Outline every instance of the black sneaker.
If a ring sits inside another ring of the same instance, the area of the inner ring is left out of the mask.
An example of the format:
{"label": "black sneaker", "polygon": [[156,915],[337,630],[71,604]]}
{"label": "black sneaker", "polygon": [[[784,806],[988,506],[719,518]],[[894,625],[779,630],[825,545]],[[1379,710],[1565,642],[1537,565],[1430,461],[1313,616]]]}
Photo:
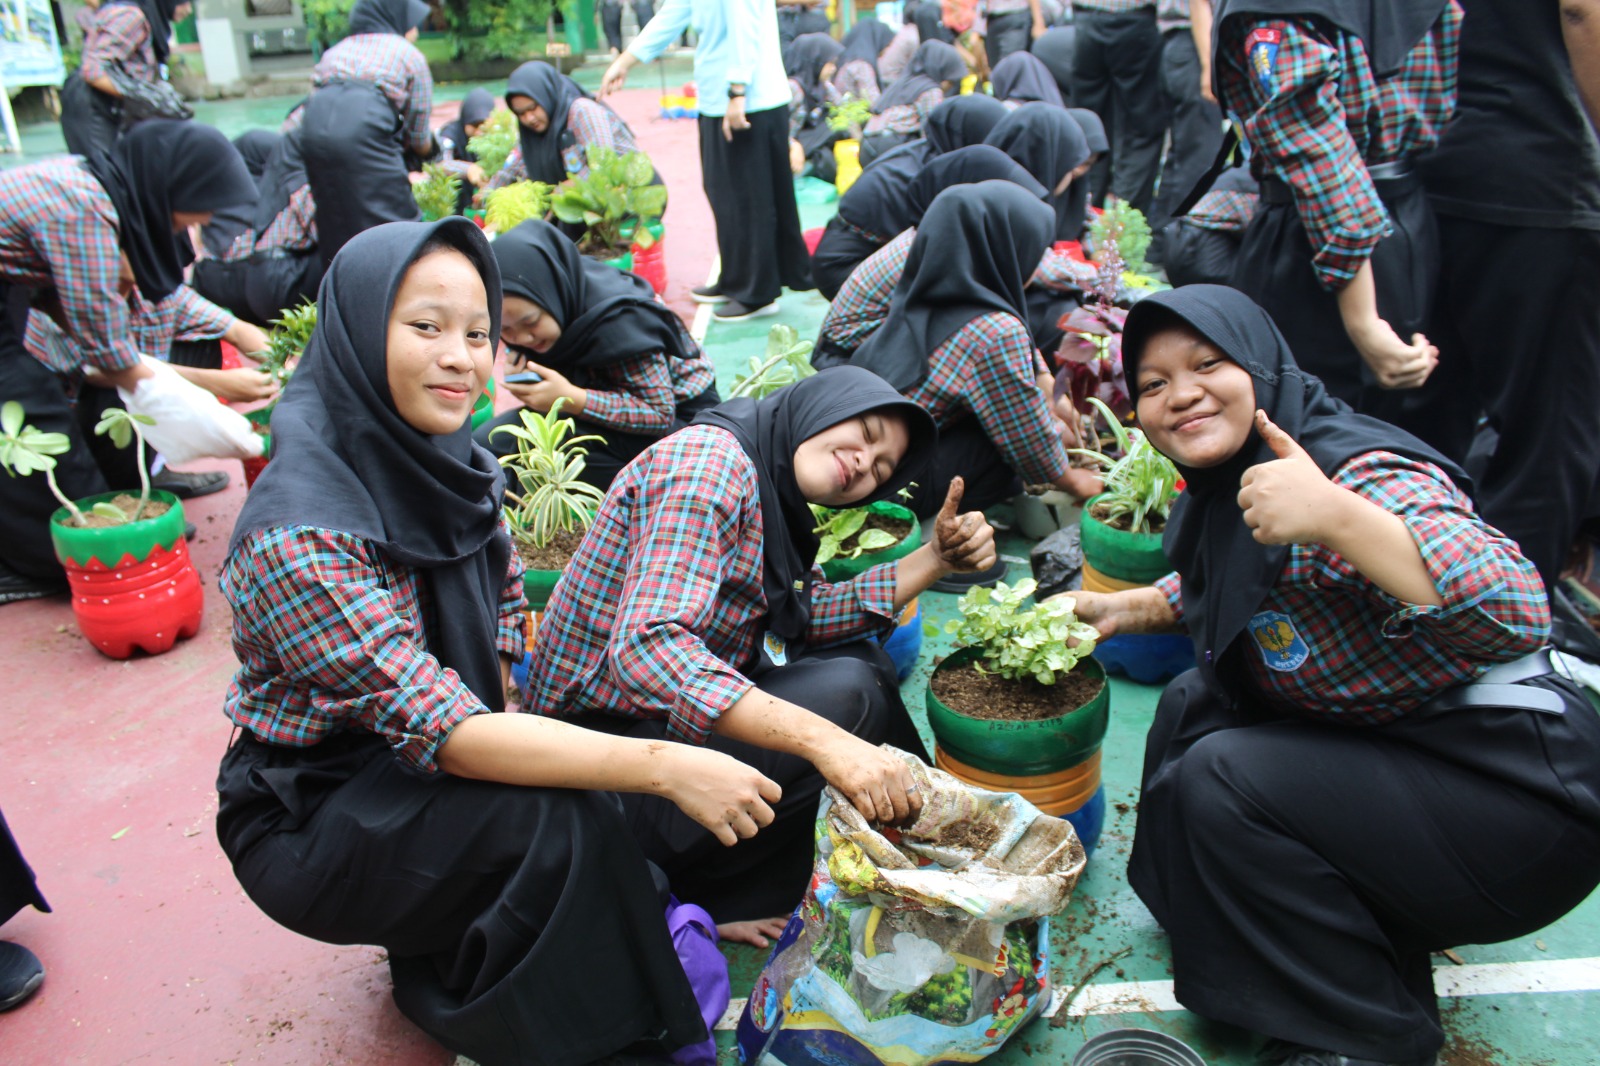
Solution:
{"label": "black sneaker", "polygon": [[152,478],[152,487],[170,492],[182,501],[218,492],[226,488],[229,482],[229,475],[224,471],[192,473],[165,468]]}
{"label": "black sneaker", "polygon": [[19,573],[0,563],[0,604],[36,599],[65,593],[68,591],[64,578],[57,581],[39,580]]}
{"label": "black sneaker", "polygon": [[0,942],[0,1012],[7,1011],[19,1005],[33,995],[42,984],[45,976],[41,962],[29,949],[12,942]]}
{"label": "black sneaker", "polygon": [[714,305],[725,303],[729,299],[721,292],[720,283],[695,287],[690,290],[691,299],[696,303]]}
{"label": "black sneaker", "polygon": [[735,300],[727,299],[713,314],[713,318],[720,322],[733,322],[775,315],[780,311],[779,301],[775,300],[759,307],[751,308]]}
{"label": "black sneaker", "polygon": [[1401,1063],[1388,1063],[1378,1060],[1359,1058],[1274,1039],[1267,1042],[1258,1054],[1258,1061],[1271,1066],[1435,1066],[1437,1059],[1433,1056],[1420,1060],[1411,1060]]}

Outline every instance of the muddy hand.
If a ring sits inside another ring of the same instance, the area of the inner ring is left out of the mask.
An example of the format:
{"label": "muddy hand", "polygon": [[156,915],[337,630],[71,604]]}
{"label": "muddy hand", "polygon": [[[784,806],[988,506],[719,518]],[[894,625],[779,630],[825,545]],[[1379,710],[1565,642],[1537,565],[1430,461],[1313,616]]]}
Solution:
{"label": "muddy hand", "polygon": [[951,481],[946,498],[935,520],[932,548],[943,566],[958,572],[975,572],[991,568],[997,559],[993,530],[982,513],[977,511],[958,513],[964,490],[964,478],[956,477]]}

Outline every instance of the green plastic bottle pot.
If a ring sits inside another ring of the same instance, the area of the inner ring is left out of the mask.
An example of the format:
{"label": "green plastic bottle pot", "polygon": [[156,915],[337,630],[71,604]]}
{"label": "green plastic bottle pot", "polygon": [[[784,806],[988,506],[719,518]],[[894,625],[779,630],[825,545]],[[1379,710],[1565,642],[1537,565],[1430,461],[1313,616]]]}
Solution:
{"label": "green plastic bottle pot", "polygon": [[[51,517],[50,532],[56,555],[61,562],[85,568],[96,562],[105,568],[113,568],[127,561],[137,561],[146,558],[155,548],[170,549],[183,538],[184,528],[183,508],[175,495],[163,490],[151,490],[150,501],[168,503],[168,510],[162,515],[120,525],[100,527],[78,527],[69,524],[71,516],[67,508],[58,508]],[[125,492],[118,491],[95,495],[74,502],[85,513],[97,503],[110,501]]]}
{"label": "green plastic bottle pot", "polygon": [[1101,574],[1124,581],[1151,584],[1173,570],[1162,550],[1160,533],[1132,533],[1116,529],[1093,517],[1092,509],[1101,496],[1096,496],[1085,502],[1081,523],[1081,543],[1086,562]]}
{"label": "green plastic bottle pot", "polygon": [[[959,762],[986,772],[1016,776],[1052,774],[1083,763],[1101,748],[1109,720],[1109,690],[1102,667],[1091,658],[1084,658],[1074,671],[1101,680],[1101,689],[1086,705],[1074,708],[1057,717],[1038,721],[993,721],[971,718],[950,708],[935,695],[931,677],[926,690],[926,705],[930,725],[940,748]],[[968,646],[952,653],[934,672],[973,661],[979,651]]]}
{"label": "green plastic bottle pot", "polygon": [[528,610],[535,612],[543,612],[547,606],[556,585],[562,576],[563,571],[527,569],[524,575],[524,590],[528,605]]}
{"label": "green plastic bottle pot", "polygon": [[868,505],[869,513],[889,516],[911,522],[911,528],[906,537],[891,547],[872,552],[865,552],[855,558],[839,556],[825,562],[822,567],[826,579],[832,583],[851,579],[876,565],[901,559],[920,547],[920,526],[916,517],[908,508],[890,501],[881,501]]}

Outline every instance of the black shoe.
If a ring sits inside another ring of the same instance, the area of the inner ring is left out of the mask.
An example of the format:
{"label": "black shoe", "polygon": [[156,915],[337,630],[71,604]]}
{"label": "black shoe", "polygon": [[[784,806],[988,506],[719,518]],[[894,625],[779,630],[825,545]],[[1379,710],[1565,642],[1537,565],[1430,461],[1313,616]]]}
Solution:
{"label": "black shoe", "polygon": [[0,942],[0,1012],[12,1009],[31,997],[43,983],[45,974],[40,960],[27,948],[12,942]]}
{"label": "black shoe", "polygon": [[931,587],[935,591],[962,594],[973,587],[992,587],[1007,576],[1009,564],[1002,558],[992,567],[982,571],[967,573],[953,573],[934,582]]}
{"label": "black shoe", "polygon": [[1258,1053],[1258,1061],[1271,1066],[1435,1066],[1437,1059],[1433,1055],[1424,1059],[1393,1063],[1387,1063],[1380,1060],[1353,1057],[1279,1040],[1269,1040]]}
{"label": "black shoe", "polygon": [[67,592],[67,587],[64,580],[57,581],[41,580],[26,576],[0,564],[0,604],[43,598]]}
{"label": "black shoe", "polygon": [[749,307],[736,300],[728,299],[712,314],[715,320],[721,322],[733,322],[774,315],[780,311],[779,301],[775,300],[758,307]]}
{"label": "black shoe", "polygon": [[719,283],[709,284],[692,288],[690,292],[691,299],[696,303],[713,305],[725,303],[728,299],[722,292]]}
{"label": "black shoe", "polygon": [[218,492],[226,488],[229,482],[229,475],[225,472],[185,472],[166,468],[152,478],[152,487],[170,492],[182,501]]}
{"label": "black shoe", "polygon": [[197,533],[197,527],[193,522],[185,521],[184,537],[186,541],[193,541]]}

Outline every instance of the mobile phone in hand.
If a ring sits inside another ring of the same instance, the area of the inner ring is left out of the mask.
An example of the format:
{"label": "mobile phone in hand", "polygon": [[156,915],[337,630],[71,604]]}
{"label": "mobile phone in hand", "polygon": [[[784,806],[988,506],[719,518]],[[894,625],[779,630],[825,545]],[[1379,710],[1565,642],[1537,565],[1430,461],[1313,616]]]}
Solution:
{"label": "mobile phone in hand", "polygon": [[537,371],[528,370],[506,375],[504,379],[507,384],[530,384],[537,383],[543,380],[541,375]]}

